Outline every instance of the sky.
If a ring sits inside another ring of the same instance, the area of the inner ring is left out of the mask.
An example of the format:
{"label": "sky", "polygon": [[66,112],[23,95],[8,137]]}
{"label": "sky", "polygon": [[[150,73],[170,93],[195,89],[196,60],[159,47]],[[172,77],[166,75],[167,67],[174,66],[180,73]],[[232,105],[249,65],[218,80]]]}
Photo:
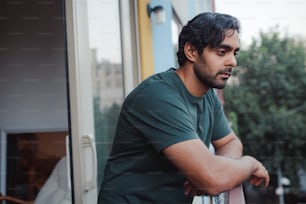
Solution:
{"label": "sky", "polygon": [[251,42],[252,38],[256,38],[257,40],[260,31],[267,32],[273,27],[278,26],[281,32],[289,36],[300,37],[306,39],[306,0],[215,0],[216,8],[216,12],[231,14],[239,19],[241,23],[241,42],[247,45]]}

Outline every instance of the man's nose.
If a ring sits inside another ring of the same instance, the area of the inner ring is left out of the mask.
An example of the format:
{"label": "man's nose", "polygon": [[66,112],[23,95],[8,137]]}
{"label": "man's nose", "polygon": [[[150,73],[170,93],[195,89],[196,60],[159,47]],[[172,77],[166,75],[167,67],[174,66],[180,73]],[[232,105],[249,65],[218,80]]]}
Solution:
{"label": "man's nose", "polygon": [[237,62],[236,57],[235,55],[230,55],[228,61],[227,62],[227,66],[230,67],[236,67],[237,66]]}

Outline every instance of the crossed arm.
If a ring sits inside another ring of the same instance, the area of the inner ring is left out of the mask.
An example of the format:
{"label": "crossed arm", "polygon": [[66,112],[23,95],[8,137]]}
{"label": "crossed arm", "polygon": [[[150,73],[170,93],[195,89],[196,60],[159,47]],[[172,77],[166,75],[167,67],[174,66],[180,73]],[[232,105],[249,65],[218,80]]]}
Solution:
{"label": "crossed arm", "polygon": [[222,192],[230,190],[242,184],[246,179],[251,178],[250,181],[253,185],[258,185],[263,182],[266,187],[269,183],[269,174],[263,165],[253,157],[249,156],[242,156],[242,146],[240,140],[232,133],[219,140],[213,142],[213,145],[216,151],[216,154],[212,154],[200,139],[195,139],[182,142],[172,145],[164,149],[164,154],[185,174],[188,179],[189,185],[188,182],[185,188],[186,194],[193,195],[204,194],[213,195],[217,195]]}

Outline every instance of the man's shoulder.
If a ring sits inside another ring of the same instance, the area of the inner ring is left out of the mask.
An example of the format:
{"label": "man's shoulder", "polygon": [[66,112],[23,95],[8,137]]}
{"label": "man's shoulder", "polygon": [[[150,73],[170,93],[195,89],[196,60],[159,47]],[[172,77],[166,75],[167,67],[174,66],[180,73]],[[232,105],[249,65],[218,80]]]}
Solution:
{"label": "man's shoulder", "polygon": [[175,74],[169,71],[165,71],[165,72],[158,73],[153,75],[149,77],[143,81],[132,91],[133,97],[134,97],[140,94],[143,96],[145,95],[149,96],[152,95],[156,95],[156,94],[160,96],[169,92],[170,92],[174,93],[176,89],[175,84],[175,77],[172,75]]}

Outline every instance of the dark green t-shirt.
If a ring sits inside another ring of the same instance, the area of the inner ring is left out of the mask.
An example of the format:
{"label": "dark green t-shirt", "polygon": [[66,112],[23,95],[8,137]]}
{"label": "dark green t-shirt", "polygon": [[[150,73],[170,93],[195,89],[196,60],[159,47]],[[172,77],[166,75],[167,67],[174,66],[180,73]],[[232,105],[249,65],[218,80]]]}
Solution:
{"label": "dark green t-shirt", "polygon": [[209,90],[204,97],[195,97],[190,94],[173,68],[169,70],[152,76],[145,80],[133,91],[128,96],[123,105],[118,122],[112,151],[106,166],[104,179],[101,186],[99,198],[99,203],[108,204],[119,204],[124,203],[141,204],[152,203],[179,204],[192,203],[193,198],[184,195],[184,184],[186,177],[163,155],[162,150],[171,145],[180,142],[192,139],[199,138],[208,146],[213,141],[221,138],[229,134],[231,130],[220,103],[213,89]]}

